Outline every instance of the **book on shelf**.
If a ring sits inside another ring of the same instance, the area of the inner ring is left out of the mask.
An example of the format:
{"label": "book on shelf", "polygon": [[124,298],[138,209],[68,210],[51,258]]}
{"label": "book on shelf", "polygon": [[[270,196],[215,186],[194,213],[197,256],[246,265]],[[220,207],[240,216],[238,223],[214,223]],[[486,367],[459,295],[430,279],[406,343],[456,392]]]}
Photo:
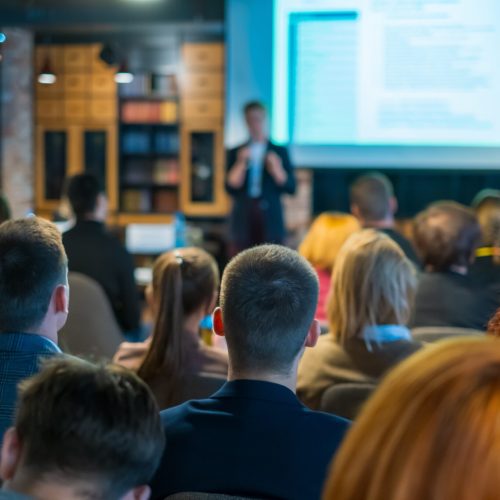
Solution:
{"label": "book on shelf", "polygon": [[172,213],[178,210],[178,194],[173,191],[158,191],[154,193],[153,200],[153,208],[155,212],[166,213]]}
{"label": "book on shelf", "polygon": [[122,133],[122,149],[123,153],[134,154],[145,154],[149,153],[151,149],[150,140],[150,136],[148,132],[143,130],[132,130]]}
{"label": "book on shelf", "polygon": [[150,212],[152,207],[151,192],[147,190],[133,189],[127,189],[122,192],[122,207],[124,211],[129,212]]}
{"label": "book on shelf", "polygon": [[177,111],[177,103],[172,101],[156,102],[132,101],[122,103],[121,116],[123,122],[128,123],[176,123],[178,114]]}
{"label": "book on shelf", "polygon": [[175,158],[170,158],[168,159],[159,159],[154,162],[153,169],[153,178],[154,182],[161,185],[163,184],[176,185],[179,183],[180,173],[179,161]]}
{"label": "book on shelf", "polygon": [[153,183],[153,178],[152,165],[151,160],[147,159],[142,159],[132,160],[128,159],[123,165],[122,175],[122,179],[123,183],[128,184]]}

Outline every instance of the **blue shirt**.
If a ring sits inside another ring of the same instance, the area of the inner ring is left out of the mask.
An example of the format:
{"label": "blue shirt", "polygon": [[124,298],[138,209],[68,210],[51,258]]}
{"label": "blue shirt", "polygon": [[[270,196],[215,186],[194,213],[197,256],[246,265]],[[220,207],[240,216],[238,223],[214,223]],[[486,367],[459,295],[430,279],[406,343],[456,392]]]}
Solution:
{"label": "blue shirt", "polygon": [[237,380],[225,384],[221,389],[208,399],[190,401],[179,406],[162,412],[161,416],[166,435],[167,445],[158,470],[152,482],[152,499],[161,499],[178,492],[196,491],[228,494],[249,497],[295,500],[312,500],[319,499],[329,464],[349,426],[349,422],[335,416],[310,410],[302,405],[294,393],[284,386],[268,382],[248,380]]}
{"label": "blue shirt", "polygon": [[45,357],[61,353],[59,347],[48,338],[35,334],[13,333],[0,333],[0,443],[5,432],[12,424],[17,400],[17,387],[19,382],[38,372],[40,357]]}

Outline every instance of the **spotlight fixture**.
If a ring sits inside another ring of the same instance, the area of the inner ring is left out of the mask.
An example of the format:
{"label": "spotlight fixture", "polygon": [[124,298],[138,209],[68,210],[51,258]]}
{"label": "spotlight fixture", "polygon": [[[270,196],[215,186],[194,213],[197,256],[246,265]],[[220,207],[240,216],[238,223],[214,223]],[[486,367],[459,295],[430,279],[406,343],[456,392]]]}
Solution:
{"label": "spotlight fixture", "polygon": [[48,54],[38,76],[38,82],[42,84],[54,84],[57,78],[55,72],[54,72],[50,62]]}
{"label": "spotlight fixture", "polygon": [[115,82],[121,84],[125,84],[129,83],[133,81],[134,77],[133,73],[129,70],[128,66],[125,61],[120,64],[120,65],[116,73],[115,74]]}
{"label": "spotlight fixture", "polygon": [[0,32],[0,43],[4,43],[7,39],[7,36],[4,34],[6,33]]}

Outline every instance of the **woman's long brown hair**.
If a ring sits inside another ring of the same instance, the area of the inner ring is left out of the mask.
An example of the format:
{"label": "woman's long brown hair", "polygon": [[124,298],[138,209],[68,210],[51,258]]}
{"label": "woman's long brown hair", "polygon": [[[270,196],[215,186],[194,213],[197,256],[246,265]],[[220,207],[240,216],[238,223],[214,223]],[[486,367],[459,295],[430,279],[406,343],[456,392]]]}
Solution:
{"label": "woman's long brown hair", "polygon": [[475,337],[443,341],[426,347],[407,359],[386,376],[379,388],[368,402],[350,430],[334,460],[322,500],[491,500],[499,498],[500,485],[500,341],[494,338]]}
{"label": "woman's long brown hair", "polygon": [[145,358],[137,373],[152,388],[162,408],[178,403],[181,380],[187,368],[187,338],[185,334],[184,323],[186,317],[194,312],[210,305],[219,286],[219,273],[215,259],[203,250],[198,248],[185,248],[163,254],[156,261],[153,270],[153,281],[152,286],[155,309],[154,327],[149,348]]}

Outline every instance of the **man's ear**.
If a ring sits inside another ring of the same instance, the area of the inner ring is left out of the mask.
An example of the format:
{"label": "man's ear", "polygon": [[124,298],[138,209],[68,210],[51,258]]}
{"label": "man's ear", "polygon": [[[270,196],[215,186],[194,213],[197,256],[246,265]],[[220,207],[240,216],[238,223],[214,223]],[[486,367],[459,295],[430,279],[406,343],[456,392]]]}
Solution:
{"label": "man's ear", "polygon": [[351,204],[350,207],[350,211],[352,215],[358,219],[360,219],[360,212],[358,206],[355,204]]}
{"label": "man's ear", "polygon": [[309,330],[305,340],[305,347],[314,347],[316,344],[318,340],[321,333],[320,322],[316,319],[314,319],[309,328]]}
{"label": "man's ear", "polygon": [[389,201],[391,214],[394,215],[397,213],[398,209],[398,202],[396,197],[392,196]]}
{"label": "man's ear", "polygon": [[213,322],[213,330],[216,335],[221,336],[225,336],[225,331],[222,316],[222,312],[219,306],[214,311],[212,316]]}
{"label": "man's ear", "polygon": [[59,330],[63,327],[66,322],[68,314],[69,308],[69,286],[60,284],[54,289],[52,299],[52,305],[53,311],[57,319],[57,330]]}
{"label": "man's ear", "polygon": [[146,485],[141,485],[131,490],[120,499],[123,500],[149,500],[151,493],[151,488]]}
{"label": "man's ear", "polygon": [[14,427],[10,427],[5,433],[3,439],[3,443],[1,451],[0,466],[0,477],[3,482],[10,480],[14,477],[21,457],[21,445],[16,431]]}

